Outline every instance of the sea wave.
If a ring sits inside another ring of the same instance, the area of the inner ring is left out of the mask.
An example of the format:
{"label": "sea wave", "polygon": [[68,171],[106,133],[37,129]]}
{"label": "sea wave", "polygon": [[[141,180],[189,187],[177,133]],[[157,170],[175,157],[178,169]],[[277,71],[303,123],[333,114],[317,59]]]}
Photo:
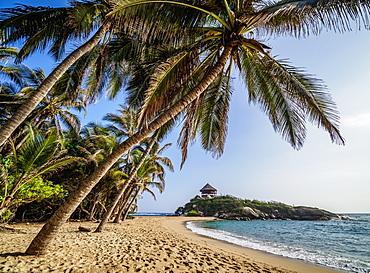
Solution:
{"label": "sea wave", "polygon": [[334,268],[349,271],[361,273],[370,273],[370,261],[363,261],[346,257],[333,253],[307,249],[270,241],[257,239],[245,236],[238,235],[227,231],[211,228],[202,227],[202,222],[187,222],[187,228],[198,234],[224,241],[237,245],[278,255],[285,257],[293,258]]}

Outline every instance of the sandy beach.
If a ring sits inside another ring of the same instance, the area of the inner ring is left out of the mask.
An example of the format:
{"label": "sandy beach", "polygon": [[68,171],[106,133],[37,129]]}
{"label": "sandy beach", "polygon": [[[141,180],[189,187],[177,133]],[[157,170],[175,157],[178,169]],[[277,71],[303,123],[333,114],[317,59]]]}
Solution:
{"label": "sandy beach", "polygon": [[80,226],[93,229],[99,224],[88,222],[69,222],[64,225],[56,240],[54,240],[48,254],[41,256],[28,256],[22,254],[30,242],[42,226],[41,224],[23,224],[7,225],[14,230],[0,229],[0,272],[151,272],[300,272],[315,273],[334,272],[329,270],[306,263],[282,258],[247,249],[198,235],[187,229],[184,225],[184,221],[199,220],[199,218],[180,217],[138,217],[118,224],[109,223],[104,233],[82,232],[77,230]]}

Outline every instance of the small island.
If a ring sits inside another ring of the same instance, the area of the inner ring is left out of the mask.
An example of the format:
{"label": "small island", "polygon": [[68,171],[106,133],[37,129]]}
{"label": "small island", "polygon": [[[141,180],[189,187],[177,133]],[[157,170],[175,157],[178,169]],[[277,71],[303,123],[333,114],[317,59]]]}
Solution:
{"label": "small island", "polygon": [[278,202],[265,202],[254,200],[241,199],[230,195],[221,196],[217,196],[217,190],[208,183],[200,190],[202,195],[198,195],[183,206],[178,208],[175,212],[176,215],[199,216],[212,216],[220,219],[233,220],[301,220],[318,221],[338,219],[341,220],[349,220],[350,217],[334,213],[318,208],[303,206],[293,206]]}

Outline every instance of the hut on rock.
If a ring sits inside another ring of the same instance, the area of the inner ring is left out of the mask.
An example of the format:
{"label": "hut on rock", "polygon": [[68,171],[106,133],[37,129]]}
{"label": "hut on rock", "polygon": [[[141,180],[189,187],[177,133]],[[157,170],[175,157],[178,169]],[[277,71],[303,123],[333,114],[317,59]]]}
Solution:
{"label": "hut on rock", "polygon": [[201,194],[201,198],[212,198],[216,196],[217,194],[217,189],[216,189],[213,187],[208,183],[201,189],[200,190]]}

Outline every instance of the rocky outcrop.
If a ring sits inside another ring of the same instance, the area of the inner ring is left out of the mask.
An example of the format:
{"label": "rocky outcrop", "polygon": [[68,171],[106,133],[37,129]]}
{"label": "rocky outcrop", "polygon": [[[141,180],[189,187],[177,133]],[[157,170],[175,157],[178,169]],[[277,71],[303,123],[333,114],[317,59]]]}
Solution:
{"label": "rocky outcrop", "polygon": [[245,207],[239,212],[229,212],[217,213],[215,216],[221,219],[234,220],[303,220],[318,221],[338,219],[345,220],[349,220],[349,217],[337,214],[324,210],[316,208],[306,207],[293,207],[286,209],[287,208],[282,209],[278,208],[272,209],[269,211],[263,211],[249,207]]}
{"label": "rocky outcrop", "polygon": [[265,202],[254,200],[245,200],[231,196],[220,196],[212,198],[204,198],[196,197],[192,199],[183,207],[179,207],[175,213],[178,215],[196,214],[204,216],[213,216],[221,219],[236,220],[309,220],[313,221],[339,219],[346,220],[350,219],[349,217],[333,213],[322,209],[303,206],[293,206],[278,202]]}

